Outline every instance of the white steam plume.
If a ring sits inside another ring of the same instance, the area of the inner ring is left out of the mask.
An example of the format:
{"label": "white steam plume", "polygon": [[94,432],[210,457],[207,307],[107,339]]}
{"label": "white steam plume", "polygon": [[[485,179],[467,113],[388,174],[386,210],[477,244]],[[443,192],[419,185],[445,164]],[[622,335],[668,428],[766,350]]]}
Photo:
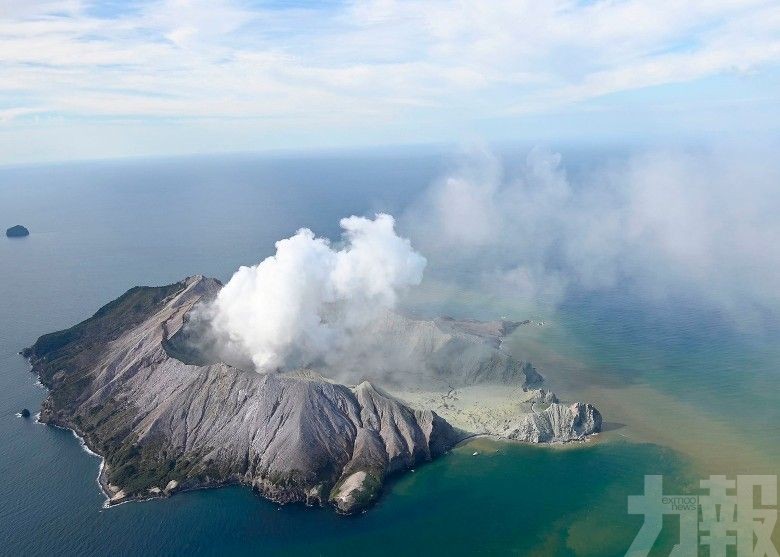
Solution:
{"label": "white steam plume", "polygon": [[353,332],[366,325],[382,311],[393,308],[403,289],[421,282],[427,260],[414,250],[408,240],[396,235],[393,216],[378,213],[374,219],[353,216],[340,220],[345,245],[340,249],[334,248],[327,239],[315,237],[311,230],[304,228],[291,237],[276,242],[276,254],[251,267],[241,267],[219,293],[209,310],[213,329],[234,360],[250,358],[258,372],[310,365],[344,346]]}
{"label": "white steam plume", "polygon": [[485,149],[472,152],[455,171],[435,183],[405,215],[404,224],[415,244],[428,255],[433,273],[455,276],[481,291],[525,305],[555,305],[571,293],[627,286],[637,295],[657,299],[685,297],[701,301],[744,320],[746,315],[780,310],[780,166],[770,148],[732,149],[650,151],[610,162],[573,178],[565,172],[560,154],[533,148],[518,174],[506,177],[502,161]]}

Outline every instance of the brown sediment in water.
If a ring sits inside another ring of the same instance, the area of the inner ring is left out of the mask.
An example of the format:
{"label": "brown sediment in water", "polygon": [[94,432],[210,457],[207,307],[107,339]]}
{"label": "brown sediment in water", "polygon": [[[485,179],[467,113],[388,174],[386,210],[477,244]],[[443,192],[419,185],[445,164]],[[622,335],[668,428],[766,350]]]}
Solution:
{"label": "brown sediment in water", "polygon": [[526,330],[522,338],[513,338],[512,349],[520,351],[535,362],[550,389],[565,399],[575,393],[578,398],[594,404],[603,415],[606,424],[605,431],[599,436],[602,442],[617,439],[658,444],[672,449],[691,459],[691,463],[702,476],[713,474],[778,474],[780,467],[768,454],[739,431],[727,408],[715,407],[708,409],[699,407],[645,383],[624,383],[590,369],[582,362],[556,351],[541,338],[536,338]]}

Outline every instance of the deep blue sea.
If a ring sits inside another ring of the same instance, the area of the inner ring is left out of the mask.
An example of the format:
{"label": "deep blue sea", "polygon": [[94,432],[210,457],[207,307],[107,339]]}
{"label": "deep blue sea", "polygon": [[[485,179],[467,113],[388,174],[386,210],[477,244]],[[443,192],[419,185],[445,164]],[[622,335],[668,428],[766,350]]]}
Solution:
{"label": "deep blue sea", "polygon": [[[96,483],[99,459],[86,453],[73,434],[15,416],[25,406],[35,414],[45,394],[18,353],[42,334],[71,326],[136,284],[166,284],[199,273],[226,280],[239,265],[256,263],[273,252],[273,243],[305,225],[321,235],[337,238],[339,217],[383,211],[398,214],[449,166],[447,154],[405,152],[213,157],[80,163],[0,168],[0,228],[23,223],[32,233],[25,239],[0,238],[0,555],[166,555],[177,554],[232,555],[623,555],[640,526],[642,517],[626,514],[627,494],[641,494],[644,474],[663,474],[669,488],[693,490],[699,478],[714,473],[777,473],[780,456],[780,352],[777,331],[736,329],[726,316],[685,302],[652,304],[620,291],[570,297],[554,314],[530,316],[550,323],[514,339],[513,349],[531,358],[556,389],[597,403],[610,427],[596,442],[564,448],[542,448],[478,439],[389,483],[378,505],[361,516],[343,518],[327,509],[275,505],[240,487],[181,493],[171,498],[102,509],[103,498]],[[598,153],[575,152],[566,159],[574,166],[587,166]],[[670,524],[659,542],[659,555],[667,553],[676,531]],[[433,304],[446,309],[446,298]]]}

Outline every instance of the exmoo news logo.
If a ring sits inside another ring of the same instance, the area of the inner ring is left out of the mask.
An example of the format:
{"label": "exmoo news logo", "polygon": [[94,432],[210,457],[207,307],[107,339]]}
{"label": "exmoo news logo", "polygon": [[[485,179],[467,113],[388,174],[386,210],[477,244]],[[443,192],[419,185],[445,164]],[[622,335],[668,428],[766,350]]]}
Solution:
{"label": "exmoo news logo", "polygon": [[628,500],[628,513],[644,515],[644,522],[627,553],[631,557],[648,556],[662,529],[664,515],[677,515],[679,519],[679,543],[675,545],[670,553],[672,557],[697,556],[700,548],[707,548],[710,557],[724,557],[728,554],[740,557],[778,557],[778,552],[771,538],[777,519],[777,476],[767,475],[738,475],[735,480],[723,475],[714,475],[700,481],[700,486],[706,495],[664,494],[663,489],[663,477],[659,475],[645,475],[644,495],[629,495]]}

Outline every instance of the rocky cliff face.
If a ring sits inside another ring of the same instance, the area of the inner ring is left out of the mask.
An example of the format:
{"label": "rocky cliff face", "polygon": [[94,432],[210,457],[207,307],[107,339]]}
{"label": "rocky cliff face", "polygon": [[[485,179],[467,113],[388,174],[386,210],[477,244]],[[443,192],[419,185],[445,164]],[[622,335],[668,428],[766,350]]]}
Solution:
{"label": "rocky cliff face", "polygon": [[[50,393],[41,408],[41,422],[73,429],[106,461],[99,479],[111,502],[164,495],[183,489],[231,483],[247,484],[274,501],[333,505],[341,512],[352,513],[373,503],[386,477],[438,456],[470,434],[456,429],[430,409],[411,407],[365,380],[350,388],[310,370],[291,373],[258,374],[222,363],[179,357],[184,343],[178,342],[193,306],[214,296],[222,285],[216,280],[198,276],[164,287],[137,287],[100,309],[93,317],[69,329],[44,336],[23,352]],[[524,385],[542,381],[531,365],[515,361],[500,350],[501,337],[515,325],[505,322],[414,321],[391,316],[376,327],[395,330],[396,347],[406,343],[410,361],[427,362],[435,374],[446,374],[448,360],[454,382],[471,383],[489,379]],[[599,429],[601,419],[592,407],[552,405],[544,412],[519,423],[507,436],[535,442],[576,439]]]}
{"label": "rocky cliff face", "polygon": [[576,402],[570,405],[565,405],[554,402],[546,410],[538,412],[532,412],[525,415],[516,423],[512,425],[505,431],[504,436],[510,439],[536,443],[551,442],[565,442],[585,439],[586,436],[601,430],[602,420],[601,414],[590,404]]}

